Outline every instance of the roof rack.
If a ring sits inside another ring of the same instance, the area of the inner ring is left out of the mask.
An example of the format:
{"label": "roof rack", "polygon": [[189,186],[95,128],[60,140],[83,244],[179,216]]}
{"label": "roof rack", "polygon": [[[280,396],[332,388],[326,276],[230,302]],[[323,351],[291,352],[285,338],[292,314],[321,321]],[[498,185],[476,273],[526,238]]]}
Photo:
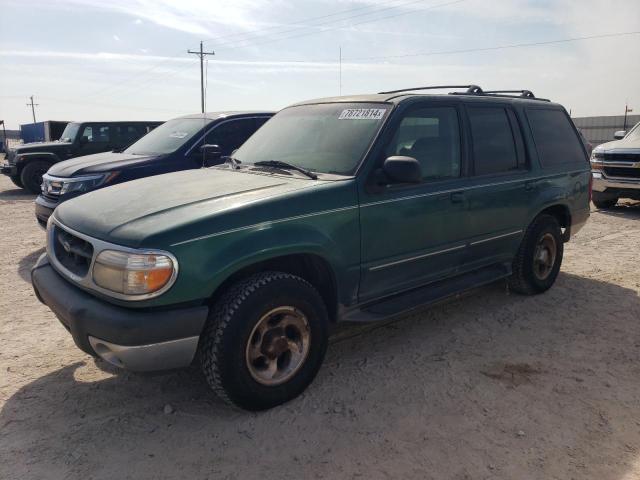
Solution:
{"label": "roof rack", "polygon": [[430,86],[410,88],[400,89],[396,90],[379,92],[379,94],[391,94],[411,91],[422,90],[443,89],[450,88],[461,89],[463,88],[467,89],[465,93],[472,94],[476,94],[484,92],[479,86],[475,85],[443,85],[441,86]]}
{"label": "roof rack", "polygon": [[536,97],[531,90],[484,90],[479,86],[471,84],[473,85],[452,85],[430,86],[410,88],[379,92],[381,94],[392,94],[422,90],[426,90],[445,89],[449,88],[454,89],[467,89],[463,92],[450,92],[451,95],[467,95],[490,96],[510,98],[523,98],[548,102],[548,99],[540,98]]}

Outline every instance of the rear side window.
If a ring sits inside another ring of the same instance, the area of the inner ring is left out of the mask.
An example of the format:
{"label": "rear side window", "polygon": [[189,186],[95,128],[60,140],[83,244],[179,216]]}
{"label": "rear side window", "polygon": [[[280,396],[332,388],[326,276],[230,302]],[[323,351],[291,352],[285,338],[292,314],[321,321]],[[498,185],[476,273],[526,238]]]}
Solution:
{"label": "rear side window", "polygon": [[475,175],[484,175],[501,173],[518,170],[519,166],[514,137],[510,121],[506,109],[499,107],[469,107],[468,112],[472,135]]}
{"label": "rear side window", "polygon": [[556,165],[586,161],[586,156],[579,138],[569,122],[569,120],[563,111],[554,109],[527,109],[527,116],[531,129],[538,155],[543,167],[551,167]]}

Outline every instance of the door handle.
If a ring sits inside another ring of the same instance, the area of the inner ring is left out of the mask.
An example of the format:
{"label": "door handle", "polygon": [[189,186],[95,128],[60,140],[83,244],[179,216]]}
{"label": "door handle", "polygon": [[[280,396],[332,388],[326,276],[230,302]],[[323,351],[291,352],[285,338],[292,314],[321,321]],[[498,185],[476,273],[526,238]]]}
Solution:
{"label": "door handle", "polygon": [[464,200],[465,196],[464,192],[455,192],[451,193],[450,198],[452,203],[462,203]]}

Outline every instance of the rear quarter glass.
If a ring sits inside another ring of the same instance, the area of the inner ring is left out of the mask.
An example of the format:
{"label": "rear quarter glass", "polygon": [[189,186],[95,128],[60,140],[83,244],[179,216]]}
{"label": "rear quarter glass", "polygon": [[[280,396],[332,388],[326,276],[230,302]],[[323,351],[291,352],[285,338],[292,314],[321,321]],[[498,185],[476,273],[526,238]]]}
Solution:
{"label": "rear quarter glass", "polygon": [[526,114],[531,130],[538,157],[543,168],[549,168],[560,165],[578,163],[587,161],[585,149],[576,131],[571,124],[569,118],[563,110],[550,108],[526,108]]}

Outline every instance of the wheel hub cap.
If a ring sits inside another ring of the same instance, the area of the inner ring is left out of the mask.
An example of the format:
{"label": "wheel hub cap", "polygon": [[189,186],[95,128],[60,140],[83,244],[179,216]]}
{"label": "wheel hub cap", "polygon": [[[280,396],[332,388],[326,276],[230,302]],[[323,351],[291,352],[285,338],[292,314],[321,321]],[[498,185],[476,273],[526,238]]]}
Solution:
{"label": "wheel hub cap", "polygon": [[255,380],[264,385],[274,386],[285,382],[289,379],[301,368],[308,354],[310,342],[310,332],[308,320],[300,310],[290,306],[282,306],[269,311],[260,318],[250,334],[246,349],[246,362],[249,372]]}
{"label": "wheel hub cap", "polygon": [[538,241],[534,254],[534,260],[533,271],[537,278],[544,281],[551,273],[555,264],[557,252],[557,246],[555,238],[551,233],[545,233]]}

